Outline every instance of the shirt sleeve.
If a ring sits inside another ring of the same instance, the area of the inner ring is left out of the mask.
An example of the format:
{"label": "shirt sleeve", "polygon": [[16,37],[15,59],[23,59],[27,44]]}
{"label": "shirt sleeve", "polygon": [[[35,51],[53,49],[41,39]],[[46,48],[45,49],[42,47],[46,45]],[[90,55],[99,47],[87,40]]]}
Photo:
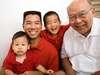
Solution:
{"label": "shirt sleeve", "polygon": [[56,48],[52,48],[52,54],[51,52],[49,62],[48,66],[49,64],[49,69],[51,69],[55,71],[58,71],[59,67],[59,65],[58,54]]}
{"label": "shirt sleeve", "polygon": [[12,70],[12,65],[14,61],[14,55],[11,50],[10,52],[9,50],[9,52],[5,59],[4,60],[3,64],[3,68]]}
{"label": "shirt sleeve", "polygon": [[62,59],[66,57],[67,57],[67,55],[64,44],[63,42],[61,52],[61,57]]}

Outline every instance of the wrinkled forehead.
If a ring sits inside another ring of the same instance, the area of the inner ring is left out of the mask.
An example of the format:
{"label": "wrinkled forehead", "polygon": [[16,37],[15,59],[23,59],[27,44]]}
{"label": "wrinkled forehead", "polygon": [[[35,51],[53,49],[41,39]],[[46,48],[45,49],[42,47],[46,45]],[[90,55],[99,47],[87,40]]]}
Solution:
{"label": "wrinkled forehead", "polygon": [[68,13],[74,12],[78,12],[84,10],[85,10],[91,7],[91,6],[88,2],[87,0],[73,0],[71,4],[69,5],[67,9]]}

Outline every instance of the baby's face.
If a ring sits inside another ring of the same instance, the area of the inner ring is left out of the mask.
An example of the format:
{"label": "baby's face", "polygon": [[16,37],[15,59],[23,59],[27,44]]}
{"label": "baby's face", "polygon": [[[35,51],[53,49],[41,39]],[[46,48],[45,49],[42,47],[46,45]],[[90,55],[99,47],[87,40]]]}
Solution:
{"label": "baby's face", "polygon": [[27,38],[24,36],[22,36],[17,38],[13,41],[12,48],[13,50],[16,55],[24,55],[26,53],[29,48],[29,44]]}

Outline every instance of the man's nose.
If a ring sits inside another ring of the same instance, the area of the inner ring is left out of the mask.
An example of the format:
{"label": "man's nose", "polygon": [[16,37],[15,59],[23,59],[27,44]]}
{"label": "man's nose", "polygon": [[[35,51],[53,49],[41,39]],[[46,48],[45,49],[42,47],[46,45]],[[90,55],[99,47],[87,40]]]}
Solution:
{"label": "man's nose", "polygon": [[50,25],[53,27],[57,26],[53,23]]}
{"label": "man's nose", "polygon": [[29,26],[31,26],[31,28],[35,28],[37,26],[33,23]]}
{"label": "man's nose", "polygon": [[76,22],[79,23],[81,22],[81,18],[77,16],[76,18]]}

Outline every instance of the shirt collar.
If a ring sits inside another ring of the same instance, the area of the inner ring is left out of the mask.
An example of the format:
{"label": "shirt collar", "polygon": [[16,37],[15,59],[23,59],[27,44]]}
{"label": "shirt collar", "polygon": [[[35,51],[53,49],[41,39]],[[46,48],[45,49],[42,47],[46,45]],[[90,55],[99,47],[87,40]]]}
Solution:
{"label": "shirt collar", "polygon": [[[100,23],[100,19],[97,23],[97,18],[93,18],[93,22],[91,30],[88,36],[87,37],[93,36],[97,36],[100,35],[99,31],[98,33],[98,28],[100,28],[100,26],[98,27],[97,25],[99,21]],[[84,36],[71,27],[70,26],[70,30],[73,32],[73,36],[78,37],[84,37]]]}
{"label": "shirt collar", "polygon": [[74,28],[70,27],[70,29],[74,37],[85,37],[74,29]]}
{"label": "shirt collar", "polygon": [[97,18],[93,18],[93,22],[91,31],[89,35],[92,36],[96,36],[100,35],[100,27],[99,23],[100,25],[100,20]]}

